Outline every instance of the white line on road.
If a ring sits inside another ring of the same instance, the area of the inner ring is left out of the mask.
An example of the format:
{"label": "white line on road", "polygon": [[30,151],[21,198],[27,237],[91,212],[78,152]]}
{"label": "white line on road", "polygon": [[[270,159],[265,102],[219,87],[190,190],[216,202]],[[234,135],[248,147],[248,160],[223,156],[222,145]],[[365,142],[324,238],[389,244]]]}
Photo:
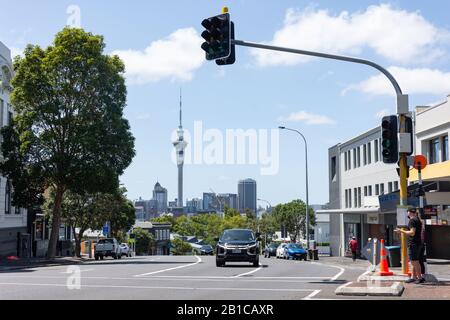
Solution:
{"label": "white line on road", "polygon": [[[82,269],[78,271],[82,272],[94,271],[96,269]],[[66,274],[72,274],[74,273],[67,270],[64,271],[59,273]]]}
{"label": "white line on road", "polygon": [[[122,288],[133,289],[156,289],[179,290],[201,290],[224,291],[276,291],[299,292],[305,292],[316,291],[313,289],[300,289],[266,288],[240,288],[218,287],[171,287],[149,286],[131,286],[109,285],[81,285],[81,288],[117,288],[124,289]],[[67,284],[30,283],[0,283],[0,285],[5,285],[28,286],[38,286],[61,287],[67,287]]]}
{"label": "white line on road", "polygon": [[320,290],[316,290],[311,293],[311,294],[301,300],[310,300],[319,293],[322,291]]}
{"label": "white line on road", "polygon": [[260,270],[261,268],[262,270],[263,265],[261,264],[259,264],[259,268],[256,269],[248,272],[237,275],[232,278],[237,278],[251,274],[256,272]]}
{"label": "white line on road", "polygon": [[340,272],[333,277],[329,279],[332,281],[334,281],[338,279],[345,271],[345,269],[341,267],[334,265],[328,264],[324,264],[316,262],[311,262],[311,264],[315,264],[319,265],[332,267],[340,269]]}
{"label": "white line on road", "polygon": [[195,256],[197,259],[197,261],[193,263],[176,267],[165,269],[160,270],[152,272],[136,275],[134,276],[137,277],[141,277],[150,275],[164,272],[179,269],[184,268],[195,265],[201,262],[202,261],[200,257],[199,256]]}

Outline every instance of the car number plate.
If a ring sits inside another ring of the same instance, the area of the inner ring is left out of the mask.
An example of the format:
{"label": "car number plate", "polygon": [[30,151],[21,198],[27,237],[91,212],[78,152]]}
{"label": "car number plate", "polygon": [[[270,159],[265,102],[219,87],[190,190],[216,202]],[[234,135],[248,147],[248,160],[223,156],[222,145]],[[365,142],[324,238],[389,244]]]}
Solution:
{"label": "car number plate", "polygon": [[241,253],[241,250],[239,249],[234,249],[233,248],[232,253],[237,254],[237,253]]}

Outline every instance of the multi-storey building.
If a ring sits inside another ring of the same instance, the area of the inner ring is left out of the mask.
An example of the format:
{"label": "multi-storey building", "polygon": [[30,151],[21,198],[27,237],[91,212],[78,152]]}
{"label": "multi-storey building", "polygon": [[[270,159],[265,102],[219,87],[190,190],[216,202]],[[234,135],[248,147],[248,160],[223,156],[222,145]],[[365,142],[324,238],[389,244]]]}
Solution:
{"label": "multi-storey building", "polygon": [[[12,206],[12,198],[13,190],[11,181],[0,175],[0,256],[14,255],[29,256],[31,251],[31,238],[27,231],[27,209]],[[10,50],[4,44],[0,42],[0,128],[9,124],[13,116],[14,111],[10,101],[10,94],[12,90],[11,81],[13,74],[13,70]],[[0,151],[0,161],[4,160]],[[3,140],[0,137],[0,142]]]}
{"label": "multi-storey building", "polygon": [[396,166],[383,164],[381,153],[381,128],[377,127],[347,141],[329,148],[329,209],[323,210],[318,210],[318,213],[330,213],[330,249],[332,255],[344,255],[346,250],[349,239],[353,236],[357,238],[360,244],[365,245],[367,239],[375,237],[385,239],[387,243],[394,243],[398,240],[393,231],[396,226],[396,216],[395,212],[380,214],[378,196],[399,189],[399,178],[395,170]]}
{"label": "multi-storey building", "polygon": [[239,212],[244,213],[246,209],[250,209],[255,215],[257,211],[257,185],[255,180],[251,179],[246,179],[244,180],[240,180],[238,184],[238,208]]}

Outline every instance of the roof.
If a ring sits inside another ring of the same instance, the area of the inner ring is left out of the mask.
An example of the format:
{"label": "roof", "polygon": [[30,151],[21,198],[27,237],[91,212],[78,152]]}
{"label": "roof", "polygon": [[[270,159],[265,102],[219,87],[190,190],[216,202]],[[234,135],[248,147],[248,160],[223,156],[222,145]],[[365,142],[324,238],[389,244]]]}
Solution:
{"label": "roof", "polygon": [[152,229],[153,228],[153,224],[149,221],[136,221],[134,225],[133,224],[133,228]]}

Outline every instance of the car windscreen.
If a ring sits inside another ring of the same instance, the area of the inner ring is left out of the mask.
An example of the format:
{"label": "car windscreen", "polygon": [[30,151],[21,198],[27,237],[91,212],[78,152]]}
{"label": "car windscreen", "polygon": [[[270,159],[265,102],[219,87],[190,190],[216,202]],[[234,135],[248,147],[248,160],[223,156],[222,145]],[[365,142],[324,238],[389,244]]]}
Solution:
{"label": "car windscreen", "polygon": [[270,244],[269,247],[272,248],[277,248],[278,246],[278,244],[272,243],[274,244]]}
{"label": "car windscreen", "polygon": [[252,241],[255,239],[253,234],[254,233],[249,230],[225,230],[221,238],[221,241]]}
{"label": "car windscreen", "polygon": [[303,249],[300,245],[296,244],[289,244],[287,247],[291,249]]}
{"label": "car windscreen", "polygon": [[113,239],[102,239],[98,241],[99,244],[106,243],[113,243]]}

